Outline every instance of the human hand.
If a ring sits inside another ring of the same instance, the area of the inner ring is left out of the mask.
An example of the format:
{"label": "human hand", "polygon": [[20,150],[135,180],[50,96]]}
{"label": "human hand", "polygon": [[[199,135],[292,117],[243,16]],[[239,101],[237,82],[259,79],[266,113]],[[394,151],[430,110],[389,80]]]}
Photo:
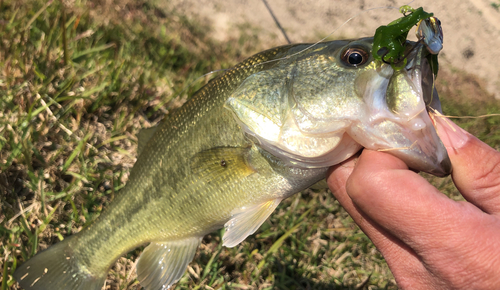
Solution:
{"label": "human hand", "polygon": [[440,192],[419,175],[408,169],[404,162],[389,154],[365,149],[359,158],[353,158],[331,169],[327,181],[329,186],[335,196],[359,226],[367,235],[384,256],[399,286],[403,289],[498,289],[500,285],[500,153],[477,139],[448,120],[436,117],[438,132],[448,151],[453,167],[452,177],[456,186],[467,201],[453,201]]}

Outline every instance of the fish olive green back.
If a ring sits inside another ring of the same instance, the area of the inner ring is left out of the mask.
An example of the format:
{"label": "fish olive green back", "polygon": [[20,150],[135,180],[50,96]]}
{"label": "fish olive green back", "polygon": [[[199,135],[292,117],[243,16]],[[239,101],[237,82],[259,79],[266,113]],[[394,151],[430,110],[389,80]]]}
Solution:
{"label": "fish olive green back", "polygon": [[[126,186],[121,191],[111,205],[95,222],[73,241],[72,247],[88,268],[106,269],[122,254],[148,241],[176,239],[192,236],[202,236],[221,227],[229,219],[234,208],[259,202],[265,197],[270,199],[270,191],[278,195],[283,194],[283,184],[290,191],[285,172],[277,172],[280,165],[286,171],[279,161],[271,156],[260,157],[261,153],[252,148],[252,143],[244,134],[230,111],[223,106],[227,98],[246,77],[256,72],[276,65],[277,62],[266,62],[287,53],[291,45],[269,50],[253,56],[209,83],[180,108],[165,119],[145,146],[132,170]],[[193,158],[200,155],[205,159],[201,166],[224,168],[221,164],[233,157],[237,159],[240,154],[247,155],[254,164],[247,164],[235,162],[237,166],[228,165],[223,174],[210,169],[204,176],[202,171],[193,175],[193,170],[200,166]],[[222,159],[215,154],[210,154],[208,150],[218,150]]]}

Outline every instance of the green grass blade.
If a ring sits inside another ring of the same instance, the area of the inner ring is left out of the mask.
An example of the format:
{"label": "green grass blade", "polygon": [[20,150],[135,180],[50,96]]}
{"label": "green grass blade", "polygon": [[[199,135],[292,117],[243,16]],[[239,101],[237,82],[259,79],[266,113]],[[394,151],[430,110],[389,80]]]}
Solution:
{"label": "green grass blade", "polygon": [[79,52],[75,53],[72,57],[72,58],[74,61],[81,57],[85,56],[86,55],[95,53],[100,52],[116,46],[114,43],[109,44],[103,45],[96,47],[95,47]]}
{"label": "green grass blade", "polygon": [[[270,255],[278,250],[286,239],[296,230],[301,226],[302,222],[303,221],[301,221],[282,235],[278,240],[276,240],[269,250],[268,250],[264,256],[265,257],[269,256]],[[263,258],[259,263],[256,270],[260,271],[265,264],[266,262],[266,258]]]}
{"label": "green grass blade", "polygon": [[217,252],[213,253],[210,259],[206,265],[205,267],[201,278],[200,281],[203,281],[210,272],[211,268],[212,265],[214,261],[219,255],[222,250],[222,246],[220,244]]}
{"label": "green grass blade", "polygon": [[34,21],[52,4],[54,0],[49,0],[51,1],[47,1],[47,2],[42,8],[38,10],[28,22],[25,27],[24,30],[28,30],[31,26]]}
{"label": "green grass blade", "polygon": [[8,256],[7,254],[3,260],[3,267],[2,284],[2,290],[7,290],[8,284],[7,286],[8,276]]}
{"label": "green grass blade", "polygon": [[59,207],[60,203],[58,203],[51,211],[48,215],[44,220],[42,224],[38,227],[37,232],[36,234],[38,235],[44,231],[46,227],[50,222],[52,219],[54,214],[58,207]]}
{"label": "green grass blade", "polygon": [[259,263],[256,270],[258,273],[266,263],[266,258],[271,255],[279,249],[282,245],[285,240],[296,230],[301,226],[304,221],[306,216],[315,208],[311,207],[298,218],[297,224],[290,229],[286,232],[278,239],[274,242],[274,243],[265,254],[264,257]]}
{"label": "green grass blade", "polygon": [[63,165],[62,172],[66,172],[69,167],[73,161],[77,156],[80,152],[82,148],[86,143],[88,139],[92,136],[92,133],[89,133],[82,139],[80,141],[78,144],[78,145]]}

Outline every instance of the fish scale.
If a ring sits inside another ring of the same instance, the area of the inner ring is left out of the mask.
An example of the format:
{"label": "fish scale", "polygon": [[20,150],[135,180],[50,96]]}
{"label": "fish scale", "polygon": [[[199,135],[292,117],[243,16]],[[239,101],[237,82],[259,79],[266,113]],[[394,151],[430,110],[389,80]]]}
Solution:
{"label": "fish scale", "polygon": [[[89,227],[40,253],[18,268],[14,276],[23,288],[39,290],[48,289],[100,289],[110,267],[120,256],[141,245],[148,244],[137,264],[138,279],[146,290],[167,289],[180,279],[204,235],[225,226],[223,245],[233,248],[257,230],[283,199],[312,185],[325,178],[329,166],[342,162],[363,147],[374,149],[397,149],[389,152],[403,159],[410,167],[439,175],[449,174],[452,166],[426,112],[425,98],[409,88],[422,85],[421,66],[429,64],[421,60],[426,55],[424,45],[407,42],[408,46],[415,47],[407,70],[394,74],[392,67],[369,57],[373,39],[328,42],[314,45],[304,44],[283,46],[256,54],[207,84],[181,107],[165,118],[157,128],[151,128],[139,133],[138,158],[126,184],[109,206]],[[363,63],[352,66],[342,57],[348,49],[363,50],[366,56]],[[393,76],[398,77],[402,73],[414,74],[391,82]]]}
{"label": "fish scale", "polygon": [[[247,183],[243,182],[236,186],[220,181],[211,186],[207,187],[205,182],[194,182],[189,175],[189,164],[184,156],[190,156],[207,149],[217,147],[247,147],[249,143],[229,111],[221,106],[227,97],[221,93],[220,86],[228,86],[232,83],[236,83],[240,75],[250,74],[259,67],[252,67],[255,61],[249,60],[245,69],[239,69],[211,82],[188,103],[173,114],[171,118],[163,122],[155,136],[151,139],[140,156],[130,175],[128,183],[133,186],[124,188],[117,199],[94,225],[107,225],[106,220],[118,220],[123,223],[118,226],[114,225],[112,231],[106,226],[99,228],[90,228],[78,236],[78,241],[71,245],[74,249],[86,249],[83,253],[76,252],[75,255],[99,257],[109,257],[106,264],[91,270],[104,272],[116,259],[129,249],[159,238],[183,237],[177,234],[182,231],[185,235],[195,234],[202,235],[222,226],[230,216],[230,211],[220,211],[221,208],[229,208],[235,204],[241,204],[241,193],[252,192],[250,203],[255,202],[260,195],[267,195],[268,190],[266,185],[258,187],[258,179]],[[213,203],[205,200],[200,192],[212,192],[211,197],[219,196],[228,203]],[[207,227],[203,222],[206,217],[218,213],[218,218],[212,216],[212,220],[218,220],[218,224]],[[186,212],[191,219],[179,218],[185,207],[192,207],[194,216]],[[206,132],[203,137],[197,136],[200,132]],[[159,182],[161,190],[154,190]],[[161,236],[155,236],[156,231],[160,231]],[[106,233],[112,232],[113,236],[108,237]],[[142,234],[131,239],[137,232]],[[107,239],[100,239],[103,234]],[[152,229],[145,232],[143,228]],[[204,106],[207,110],[199,110]],[[125,223],[125,219],[132,222]],[[114,249],[128,249],[119,251]],[[270,180],[273,184],[276,180]]]}

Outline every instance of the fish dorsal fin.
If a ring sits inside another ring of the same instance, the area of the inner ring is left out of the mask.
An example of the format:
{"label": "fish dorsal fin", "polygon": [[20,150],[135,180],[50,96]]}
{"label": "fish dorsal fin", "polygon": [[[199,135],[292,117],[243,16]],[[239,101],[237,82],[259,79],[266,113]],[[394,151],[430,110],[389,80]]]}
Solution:
{"label": "fish dorsal fin", "polygon": [[192,172],[196,177],[208,182],[219,180],[225,180],[245,177],[255,172],[255,171],[249,164],[248,159],[250,148],[240,147],[217,147],[200,152],[194,155],[191,159],[190,167]]}
{"label": "fish dorsal fin", "polygon": [[141,156],[140,155],[148,142],[160,126],[156,126],[154,127],[142,129],[137,133],[138,142],[137,149],[137,156]]}
{"label": "fish dorsal fin", "polygon": [[182,277],[188,265],[192,260],[201,241],[201,237],[191,237],[180,240],[163,242],[153,242],[146,247],[139,259],[137,266],[137,273],[140,284],[147,290],[168,289]]}
{"label": "fish dorsal fin", "polygon": [[257,230],[277,207],[281,201],[281,199],[274,199],[249,207],[244,207],[234,211],[232,217],[225,225],[226,232],[223,237],[223,245],[227,247],[233,247],[237,245]]}

